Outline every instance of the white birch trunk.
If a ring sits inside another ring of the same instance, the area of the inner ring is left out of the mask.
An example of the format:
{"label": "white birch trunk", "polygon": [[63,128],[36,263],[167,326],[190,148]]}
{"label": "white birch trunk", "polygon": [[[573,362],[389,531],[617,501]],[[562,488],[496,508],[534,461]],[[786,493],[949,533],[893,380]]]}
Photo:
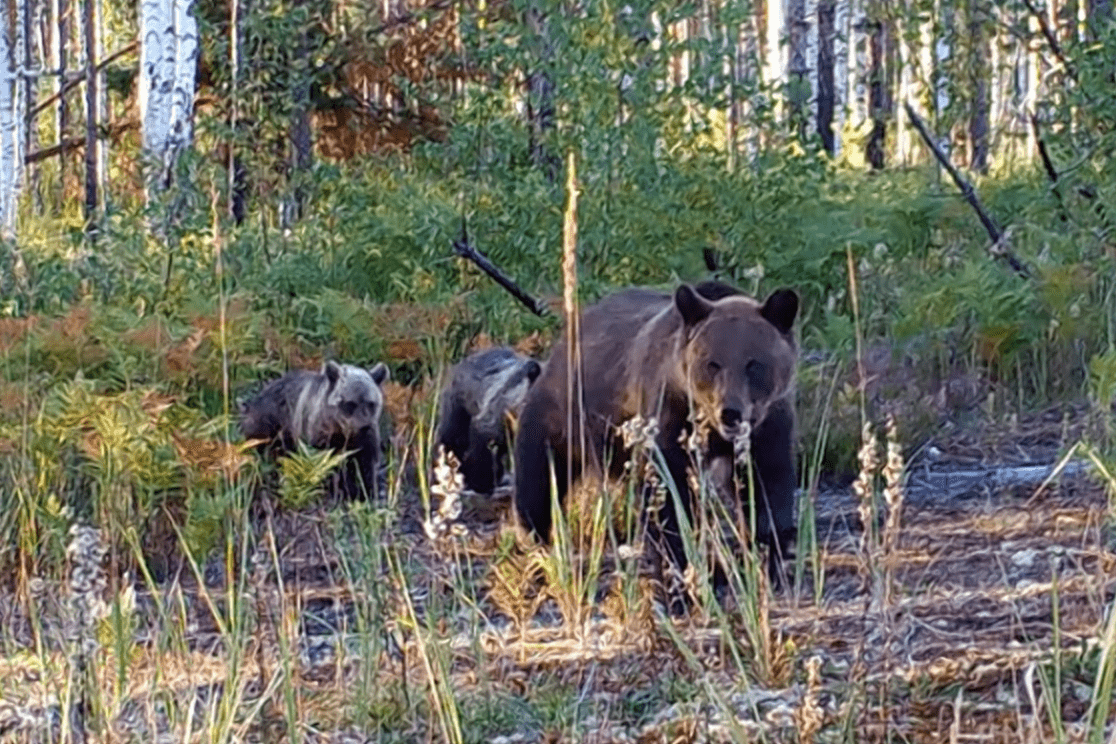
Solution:
{"label": "white birch trunk", "polygon": [[818,64],[819,42],[818,15],[817,0],[805,0],[805,13],[803,21],[807,24],[805,31],[805,48],[807,79],[809,90],[806,102],[806,119],[809,123],[808,130],[815,130],[818,119]]}
{"label": "white birch trunk", "polygon": [[934,50],[934,60],[933,81],[935,124],[936,133],[939,139],[939,145],[947,155],[951,151],[952,139],[949,129],[952,123],[948,114],[952,101],[950,80],[953,51],[954,34],[953,25],[953,12],[950,6],[951,0],[939,0],[935,3],[936,7],[935,17],[939,19],[939,27],[937,31]]}
{"label": "white birch trunk", "polygon": [[848,118],[850,65],[850,42],[852,36],[850,0],[837,0],[834,12],[834,27],[835,31],[834,46],[834,147],[833,156],[838,159],[841,154],[845,124]]}
{"label": "white birch trunk", "polygon": [[15,52],[9,32],[13,25],[9,13],[10,5],[6,3],[0,3],[0,236],[13,239],[16,235],[16,218],[21,181],[20,176],[23,155],[21,144],[22,139],[21,124],[20,97],[18,89],[18,68],[14,61]]}
{"label": "white birch trunk", "polygon": [[776,119],[782,119],[784,97],[778,93],[785,83],[786,55],[782,41],[785,34],[785,17],[784,0],[765,0],[766,10],[766,25],[764,43],[765,50],[763,64],[763,76],[765,87],[776,93],[772,102]]}
{"label": "white birch trunk", "polygon": [[896,42],[899,59],[899,66],[897,98],[899,105],[895,106],[897,148],[899,162],[905,166],[910,164],[914,143],[912,139],[913,134],[909,125],[905,108],[901,103],[916,101],[914,67],[915,53],[908,41],[908,30],[907,25],[910,21],[909,15],[901,14],[896,20]]}
{"label": "white birch trunk", "polygon": [[866,124],[868,117],[868,97],[867,80],[868,60],[865,6],[865,0],[850,0],[850,26],[848,50],[848,75],[847,75],[849,110],[854,130],[861,130]]}
{"label": "white birch trunk", "polygon": [[193,0],[141,0],[140,10],[141,51],[139,96],[143,134],[143,146],[148,156],[157,166],[157,173],[151,174],[153,183],[162,188],[167,187],[177,154],[192,143],[193,107],[198,44],[197,22],[192,13]]}

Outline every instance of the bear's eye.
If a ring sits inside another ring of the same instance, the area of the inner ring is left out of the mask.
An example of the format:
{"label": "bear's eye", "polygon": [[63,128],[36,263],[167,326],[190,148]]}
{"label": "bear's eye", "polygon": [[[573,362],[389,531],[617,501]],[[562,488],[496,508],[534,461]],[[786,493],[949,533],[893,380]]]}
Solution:
{"label": "bear's eye", "polygon": [[711,360],[707,364],[707,368],[710,374],[714,375],[721,371],[722,367],[720,363]]}
{"label": "bear's eye", "polygon": [[349,401],[343,401],[339,407],[342,413],[346,416],[351,416],[355,413],[357,406],[355,402]]}
{"label": "bear's eye", "polygon": [[754,360],[750,360],[746,365],[745,370],[750,386],[762,395],[770,394],[773,387],[772,381],[767,366],[761,362]]}

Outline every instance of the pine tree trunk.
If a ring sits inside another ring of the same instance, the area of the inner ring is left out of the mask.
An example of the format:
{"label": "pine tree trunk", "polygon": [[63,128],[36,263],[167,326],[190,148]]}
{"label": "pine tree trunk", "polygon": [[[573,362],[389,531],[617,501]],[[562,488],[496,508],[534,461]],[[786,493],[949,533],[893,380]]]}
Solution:
{"label": "pine tree trunk", "polygon": [[836,0],[819,0],[817,8],[818,45],[817,64],[817,129],[824,148],[831,156],[836,154],[836,149],[834,133],[835,81],[834,57]]}
{"label": "pine tree trunk", "polygon": [[986,22],[985,15],[987,10],[980,0],[969,0],[969,19],[970,57],[969,71],[972,94],[969,123],[970,155],[970,168],[979,173],[987,173],[988,167],[989,137],[989,103],[988,96],[989,74],[988,56],[990,52],[985,28]]}
{"label": "pine tree trunk", "polygon": [[891,106],[888,71],[889,33],[887,20],[882,7],[882,0],[878,0],[870,6],[867,21],[869,33],[869,65],[868,76],[869,98],[869,116],[873,125],[866,144],[866,158],[873,170],[882,170],[886,164],[886,135]]}
{"label": "pine tree trunk", "polygon": [[529,156],[533,166],[543,171],[552,182],[559,177],[561,163],[559,158],[547,149],[546,140],[554,125],[555,112],[554,93],[554,84],[548,71],[553,59],[553,51],[546,16],[537,3],[531,3],[526,12],[526,24],[533,38],[533,43],[538,67],[529,73],[527,79],[527,112],[529,136]]}
{"label": "pine tree trunk", "polygon": [[1112,0],[1087,0],[1088,4],[1086,25],[1088,38],[1092,40],[1096,40],[1100,38],[1106,25],[1111,22],[1113,15],[1113,4]]}
{"label": "pine tree trunk", "polygon": [[98,177],[97,128],[98,120],[97,73],[94,55],[96,47],[96,25],[95,0],[83,0],[83,22],[85,65],[86,103],[85,112],[86,116],[85,149],[84,155],[85,169],[85,183],[84,216],[87,236],[94,238],[94,220],[98,205]]}
{"label": "pine tree trunk", "polygon": [[804,140],[808,121],[807,105],[811,95],[809,78],[808,51],[808,42],[809,24],[806,18],[806,0],[789,0],[787,8],[787,30],[789,49],[787,99],[791,123],[799,138]]}

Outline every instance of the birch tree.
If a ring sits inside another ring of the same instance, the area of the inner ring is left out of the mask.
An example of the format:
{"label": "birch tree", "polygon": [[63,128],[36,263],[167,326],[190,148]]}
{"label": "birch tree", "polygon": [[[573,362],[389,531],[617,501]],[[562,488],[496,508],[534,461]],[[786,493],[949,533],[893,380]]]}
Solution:
{"label": "birch tree", "polygon": [[0,221],[0,232],[6,239],[15,237],[16,217],[20,185],[20,165],[22,158],[19,96],[17,89],[18,72],[14,57],[15,52],[11,32],[14,24],[10,14],[11,5],[4,1],[0,6]]}
{"label": "birch tree", "polygon": [[193,14],[193,0],[140,0],[140,28],[141,40],[139,97],[144,149],[151,167],[147,180],[149,189],[163,190],[171,184],[174,165],[180,152],[191,145],[193,134],[193,109],[198,48],[197,22]]}

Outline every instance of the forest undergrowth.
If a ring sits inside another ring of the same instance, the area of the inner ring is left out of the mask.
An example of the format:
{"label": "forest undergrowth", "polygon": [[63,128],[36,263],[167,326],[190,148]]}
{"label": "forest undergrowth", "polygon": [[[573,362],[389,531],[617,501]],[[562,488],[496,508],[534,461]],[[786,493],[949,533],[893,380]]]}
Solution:
{"label": "forest undergrowth", "polygon": [[[282,230],[266,217],[233,228],[206,198],[158,239],[139,208],[108,214],[93,245],[60,219],[27,219],[19,242],[4,247],[0,326],[0,519],[6,580],[0,600],[0,736],[9,741],[945,741],[1110,741],[1116,666],[1113,398],[1116,393],[1116,271],[1104,205],[1091,198],[1054,200],[1040,173],[1006,173],[980,184],[988,209],[1010,221],[1009,245],[1031,268],[1024,278],[1002,265],[967,206],[927,168],[865,176],[793,149],[733,175],[698,151],[666,164],[650,189],[634,174],[583,173],[577,219],[578,281],[582,303],[629,284],[668,286],[709,277],[702,253],[715,257],[718,275],[756,296],[787,285],[802,294],[799,383],[800,542],[793,590],[771,591],[759,558],[746,550],[741,514],[707,497],[686,540],[696,568],[680,579],[693,601],[682,618],[665,611],[638,532],[641,490],[626,482],[581,494],[550,551],[534,545],[513,525],[506,490],[482,500],[452,484],[432,445],[437,392],[450,365],[470,349],[503,342],[543,359],[560,324],[561,190],[528,169],[507,178],[445,175],[434,151],[320,169],[305,218]],[[327,454],[295,454],[279,476],[235,434],[237,404],[287,368],[319,366],[325,358],[393,368],[385,392],[393,430],[383,501],[342,504],[322,494]],[[1085,468],[1037,487],[993,488],[950,499],[904,498],[911,467],[1084,462]],[[533,317],[452,250],[464,211],[475,245],[553,309],[549,318]],[[709,558],[730,567],[727,597],[713,593]]]}

